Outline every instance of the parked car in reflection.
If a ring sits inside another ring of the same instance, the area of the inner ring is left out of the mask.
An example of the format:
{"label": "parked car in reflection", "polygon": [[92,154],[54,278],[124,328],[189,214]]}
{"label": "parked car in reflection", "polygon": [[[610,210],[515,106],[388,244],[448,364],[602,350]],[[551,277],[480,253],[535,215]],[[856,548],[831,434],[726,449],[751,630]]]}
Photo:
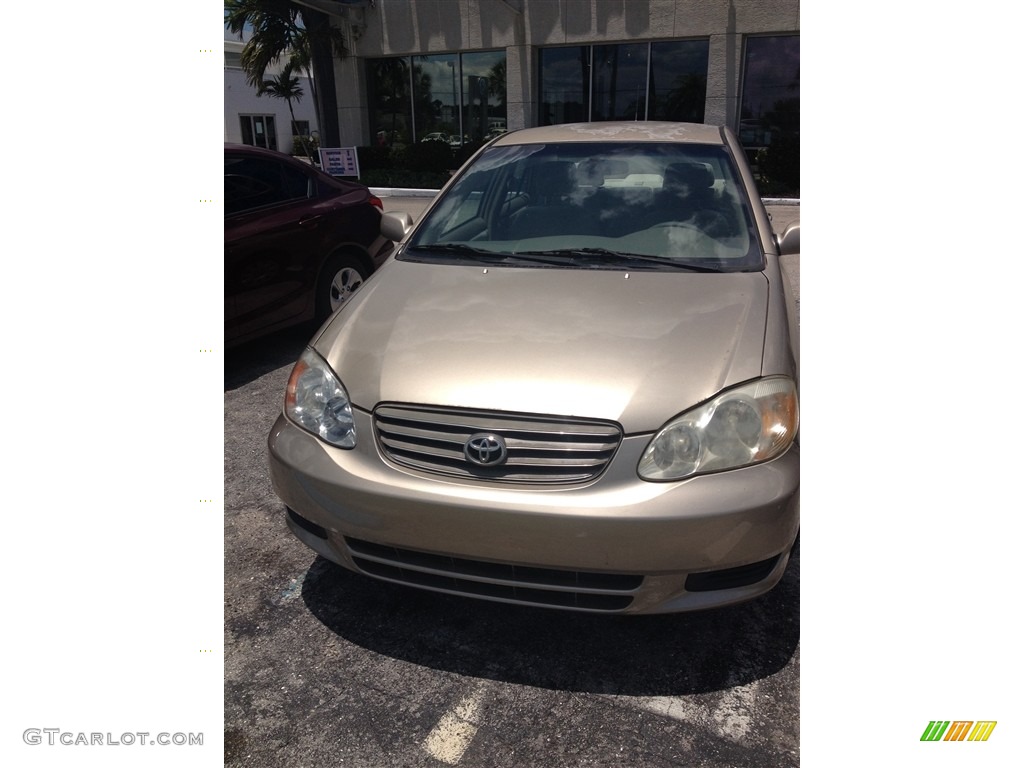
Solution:
{"label": "parked car in reflection", "polygon": [[310,165],[281,153],[251,146],[225,145],[225,343],[232,345],[302,322],[321,322],[345,302],[384,261],[395,245],[380,233],[382,202],[361,184],[332,177]]}
{"label": "parked car in reflection", "polygon": [[432,132],[423,136],[420,140],[422,142],[428,142],[435,141],[444,143],[450,145],[453,139],[449,134],[442,132]]}
{"label": "parked car in reflection", "polygon": [[799,529],[798,342],[795,305],[780,266],[780,256],[799,251],[799,224],[775,236],[741,148],[731,130],[704,125],[631,122],[550,126],[506,133],[475,154],[413,226],[407,214],[385,214],[381,228],[401,245],[372,282],[328,322],[300,357],[287,384],[284,407],[269,436],[270,474],[293,534],[322,556],[358,573],[403,585],[503,602],[599,613],[677,612],[726,605],[762,595],[782,578]]}

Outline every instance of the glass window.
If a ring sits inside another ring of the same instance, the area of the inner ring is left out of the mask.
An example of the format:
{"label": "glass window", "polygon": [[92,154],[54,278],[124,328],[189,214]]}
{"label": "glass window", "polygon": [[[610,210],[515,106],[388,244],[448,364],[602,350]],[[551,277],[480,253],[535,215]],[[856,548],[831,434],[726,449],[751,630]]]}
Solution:
{"label": "glass window", "polygon": [[412,141],[412,115],[410,93],[410,64],[408,58],[388,58],[367,60],[367,78],[370,127],[376,144],[381,145],[406,144]]}
{"label": "glass window", "polygon": [[738,137],[755,166],[762,194],[798,194],[799,186],[800,57],[798,35],[748,37],[745,42],[743,81]]}
{"label": "glass window", "polygon": [[310,194],[310,180],[300,171],[267,158],[258,158],[225,154],[225,211],[226,215],[297,199],[306,199]]}
{"label": "glass window", "polygon": [[241,115],[240,119],[243,144],[277,150],[277,142],[274,115]]}
{"label": "glass window", "polygon": [[785,132],[797,132],[799,128],[799,36],[777,36],[773,37],[751,37],[746,39],[740,127],[740,141],[747,147],[766,146],[772,143],[773,137]]}
{"label": "glass window", "polygon": [[707,84],[709,45],[708,40],[692,40],[653,43],[651,47],[651,69],[648,119],[702,123],[704,119]]}
{"label": "glass window", "polygon": [[231,68],[240,69],[242,68],[241,61],[241,52],[235,52],[225,51],[225,68]]}
{"label": "glass window", "polygon": [[694,122],[704,122],[708,64],[709,40],[692,40],[541,49],[540,54],[539,125],[608,120],[660,120]]}
{"label": "glass window", "polygon": [[595,46],[593,53],[593,108],[591,116],[592,121],[619,120],[642,120],[646,118],[646,105],[648,58],[648,43]]}
{"label": "glass window", "polygon": [[589,121],[590,110],[590,46],[541,49],[539,66],[540,78],[539,103],[539,125],[547,125]]}
{"label": "glass window", "polygon": [[303,136],[308,137],[310,134],[309,120],[294,120],[292,123],[292,136]]}
{"label": "glass window", "polygon": [[462,137],[456,135],[454,143],[471,142],[481,142],[507,130],[506,54],[500,51],[465,54],[461,56],[463,93],[462,110]]}
{"label": "glass window", "polygon": [[456,148],[466,141],[481,141],[507,129],[506,55],[502,50],[467,54],[447,54],[371,60],[367,61],[367,74],[371,132],[377,145],[407,144],[413,141],[443,141]]}
{"label": "glass window", "polygon": [[415,107],[415,141],[435,140],[450,142],[452,137],[459,134],[458,94],[459,72],[458,57],[455,53],[431,56],[417,56],[412,59],[413,102]]}

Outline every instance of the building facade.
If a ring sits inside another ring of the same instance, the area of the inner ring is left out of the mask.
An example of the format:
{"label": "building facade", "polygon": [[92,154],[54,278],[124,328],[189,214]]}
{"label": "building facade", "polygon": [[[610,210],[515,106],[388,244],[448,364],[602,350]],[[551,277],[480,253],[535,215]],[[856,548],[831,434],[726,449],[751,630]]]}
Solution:
{"label": "building facade", "polygon": [[[292,125],[292,118],[286,100],[266,95],[259,95],[256,88],[248,84],[241,66],[241,54],[245,40],[225,30],[224,51],[225,59],[224,142],[261,146],[292,154],[296,136],[315,136],[318,130],[314,98],[309,78],[299,75],[298,79],[302,92],[301,99],[292,102],[296,125]],[[278,62],[268,68],[266,79],[277,77],[281,72],[282,63]]]}
{"label": "building facade", "polygon": [[330,10],[333,22],[346,33],[351,54],[335,62],[341,142],[346,145],[390,145],[444,139],[455,145],[479,141],[505,130],[547,124],[582,121],[663,119],[729,125],[749,150],[799,138],[799,0],[304,0],[314,7]]}

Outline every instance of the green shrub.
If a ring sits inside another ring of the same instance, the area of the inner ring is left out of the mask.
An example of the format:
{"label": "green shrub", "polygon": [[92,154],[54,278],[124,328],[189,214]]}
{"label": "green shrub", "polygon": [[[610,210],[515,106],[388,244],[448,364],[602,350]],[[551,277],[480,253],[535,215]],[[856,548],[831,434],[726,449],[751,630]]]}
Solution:
{"label": "green shrub", "polygon": [[365,146],[357,147],[361,177],[360,181],[368,186],[381,187],[438,189],[448,181],[451,170],[459,165],[450,146],[442,142],[431,141],[408,145],[380,146]]}
{"label": "green shrub", "polygon": [[393,167],[392,158],[392,151],[390,147],[384,146],[362,146],[357,148],[357,155],[361,172],[382,169],[389,169]]}
{"label": "green shrub", "polygon": [[448,172],[441,173],[417,171],[412,171],[401,169],[372,169],[366,172],[361,168],[361,176],[359,181],[367,186],[376,187],[408,188],[419,189],[440,189],[450,178]]}
{"label": "green shrub", "polygon": [[394,167],[399,168],[405,168],[412,171],[444,173],[453,168],[453,153],[451,147],[447,143],[439,141],[426,141],[406,146],[401,150],[397,150],[392,156]]}
{"label": "green shrub", "polygon": [[309,152],[314,158],[318,158],[319,139],[314,136],[298,137],[300,136],[293,136],[293,141],[291,155],[299,157],[307,157],[307,146]]}

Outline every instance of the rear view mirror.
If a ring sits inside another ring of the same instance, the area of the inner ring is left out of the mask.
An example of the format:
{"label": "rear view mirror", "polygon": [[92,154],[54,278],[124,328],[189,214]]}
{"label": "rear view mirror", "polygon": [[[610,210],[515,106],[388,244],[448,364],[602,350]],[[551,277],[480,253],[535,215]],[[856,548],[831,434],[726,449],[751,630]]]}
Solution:
{"label": "rear view mirror", "polygon": [[387,238],[395,242],[401,241],[412,228],[413,220],[409,213],[405,212],[391,212],[382,214],[381,223],[381,233]]}
{"label": "rear view mirror", "polygon": [[800,227],[799,223],[795,223],[788,226],[781,236],[776,236],[779,251],[779,255],[799,254],[800,250]]}

